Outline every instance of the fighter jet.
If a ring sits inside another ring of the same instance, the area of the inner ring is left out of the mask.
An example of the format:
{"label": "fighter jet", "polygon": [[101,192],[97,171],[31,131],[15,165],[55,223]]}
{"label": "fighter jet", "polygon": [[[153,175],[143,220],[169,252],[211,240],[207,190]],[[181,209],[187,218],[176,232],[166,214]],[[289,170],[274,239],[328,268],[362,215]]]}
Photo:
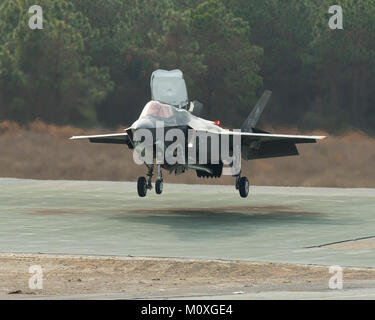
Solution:
{"label": "fighter jet", "polygon": [[[123,144],[140,156],[145,155],[145,138],[143,134],[143,140],[136,136],[141,132],[149,131],[151,140],[148,144],[152,155],[149,161],[144,162],[147,168],[147,175],[138,178],[137,189],[139,197],[145,197],[148,190],[152,189],[152,178],[155,165],[157,169],[157,178],[155,182],[155,188],[156,194],[161,194],[163,190],[163,182],[162,169],[178,175],[190,170],[195,170],[198,178],[220,178],[227,167],[231,169],[231,174],[235,179],[235,186],[241,197],[246,198],[249,193],[249,181],[246,177],[241,175],[240,167],[234,168],[234,161],[248,160],[299,155],[296,144],[311,143],[327,138],[323,136],[316,136],[273,134],[256,128],[257,123],[271,95],[271,91],[265,91],[246,120],[242,124],[241,129],[235,130],[224,129],[219,121],[210,121],[200,117],[203,107],[201,103],[197,101],[189,102],[184,78],[181,70],[157,70],[152,73],[151,80],[151,100],[144,107],[139,118],[128,128],[124,132],[100,135],[74,136],[69,139],[87,139],[92,143]],[[179,130],[183,137],[183,143],[176,144],[176,139],[165,139],[172,130]],[[169,162],[165,160],[167,155],[172,153],[172,157],[180,156],[180,161]],[[223,142],[227,142],[228,154],[229,158],[222,157]],[[203,134],[208,139],[200,139]],[[214,140],[218,143],[214,149]],[[170,150],[172,143],[174,148]]]}

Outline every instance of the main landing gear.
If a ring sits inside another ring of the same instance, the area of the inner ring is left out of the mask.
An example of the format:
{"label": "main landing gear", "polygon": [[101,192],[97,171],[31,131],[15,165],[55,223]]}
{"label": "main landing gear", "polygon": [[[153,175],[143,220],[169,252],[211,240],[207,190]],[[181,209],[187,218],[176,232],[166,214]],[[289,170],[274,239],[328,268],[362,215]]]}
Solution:
{"label": "main landing gear", "polygon": [[241,177],[240,174],[236,176],[236,182],[235,186],[238,191],[239,189],[240,196],[244,198],[245,198],[248,196],[249,192],[249,182],[247,178],[248,177]]}
{"label": "main landing gear", "polygon": [[[147,191],[152,189],[152,182],[151,184],[152,179],[154,166],[150,165],[148,168],[147,179],[144,177],[139,177],[137,185],[138,195],[141,197],[146,197]],[[242,198],[246,198],[249,193],[249,189],[250,185],[247,177],[243,177],[239,174],[235,176],[236,178],[235,188],[240,191],[238,192]],[[163,181],[161,169],[161,165],[157,165],[157,179],[155,182],[155,190],[156,194],[160,195],[163,191]]]}
{"label": "main landing gear", "polygon": [[[151,184],[152,179],[154,166],[152,164],[148,166],[147,181],[145,177],[140,177],[138,178],[137,187],[138,195],[141,197],[145,197],[147,193],[147,190],[151,190],[152,188],[152,182]],[[159,163],[157,166],[157,179],[155,183],[155,188],[156,194],[160,195],[162,193],[163,189],[163,180],[162,176],[161,167]]]}

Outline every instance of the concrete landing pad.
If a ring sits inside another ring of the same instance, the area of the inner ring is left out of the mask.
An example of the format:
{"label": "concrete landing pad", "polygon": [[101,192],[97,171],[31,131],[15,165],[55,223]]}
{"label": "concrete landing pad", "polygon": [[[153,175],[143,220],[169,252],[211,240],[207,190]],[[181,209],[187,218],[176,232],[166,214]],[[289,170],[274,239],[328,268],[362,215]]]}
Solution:
{"label": "concrete landing pad", "polygon": [[153,190],[144,198],[138,198],[135,183],[121,182],[53,181],[0,179],[0,252],[27,253],[50,253],[169,257],[282,262],[307,264],[375,267],[375,251],[373,243],[375,236],[375,189],[292,188],[270,187],[252,187],[248,198],[243,200],[233,186],[210,186],[165,184],[163,194],[157,196]]}

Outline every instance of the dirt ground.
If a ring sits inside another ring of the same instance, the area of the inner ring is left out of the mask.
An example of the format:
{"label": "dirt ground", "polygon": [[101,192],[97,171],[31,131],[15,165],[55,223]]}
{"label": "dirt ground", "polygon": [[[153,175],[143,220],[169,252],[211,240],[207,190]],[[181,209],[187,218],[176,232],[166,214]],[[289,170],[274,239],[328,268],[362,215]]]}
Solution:
{"label": "dirt ground", "polygon": [[[302,287],[306,290],[313,290],[317,287],[328,289],[328,282],[331,275],[327,266],[312,266],[272,263],[260,263],[237,261],[200,260],[161,258],[82,256],[50,255],[44,254],[0,254],[0,299],[36,298],[34,297],[81,295],[83,298],[88,295],[111,293],[123,293],[125,298],[152,298],[228,294],[234,294],[252,290],[281,290],[297,290]],[[343,268],[344,282],[371,280],[375,280],[375,269]],[[29,289],[29,280],[34,274],[29,273],[29,266],[39,265],[43,271],[43,289]]]}

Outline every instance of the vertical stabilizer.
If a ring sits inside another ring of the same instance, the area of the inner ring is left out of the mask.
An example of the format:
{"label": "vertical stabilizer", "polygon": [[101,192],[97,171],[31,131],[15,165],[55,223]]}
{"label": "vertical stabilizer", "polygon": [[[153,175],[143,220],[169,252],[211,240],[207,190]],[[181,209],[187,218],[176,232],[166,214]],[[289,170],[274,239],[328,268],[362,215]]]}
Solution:
{"label": "vertical stabilizer", "polygon": [[265,107],[268,102],[272,92],[268,90],[266,90],[261,97],[248,117],[242,125],[241,127],[241,131],[246,132],[252,132],[252,128],[256,128],[255,127]]}

